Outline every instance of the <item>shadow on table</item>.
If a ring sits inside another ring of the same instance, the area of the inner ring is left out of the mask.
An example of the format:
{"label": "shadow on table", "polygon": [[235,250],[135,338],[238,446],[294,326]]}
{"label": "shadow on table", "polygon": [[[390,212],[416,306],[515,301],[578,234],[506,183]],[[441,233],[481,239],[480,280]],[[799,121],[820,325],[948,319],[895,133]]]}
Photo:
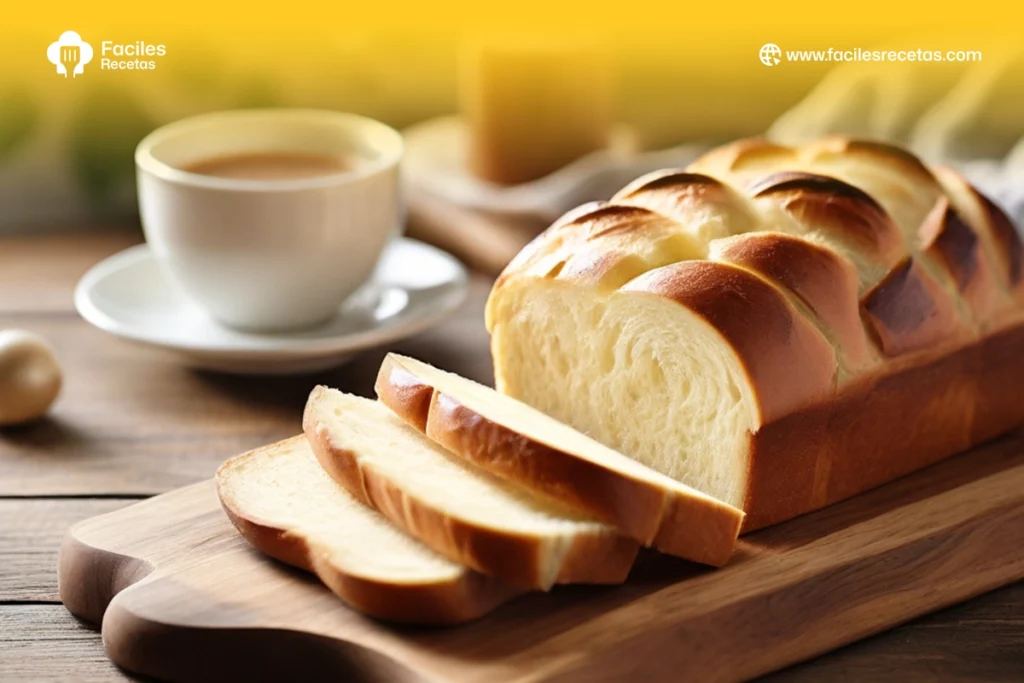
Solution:
{"label": "shadow on table", "polygon": [[270,408],[292,408],[303,405],[310,391],[319,383],[361,396],[375,397],[374,385],[381,362],[388,351],[409,355],[442,368],[488,384],[492,383],[492,368],[487,345],[475,345],[469,350],[447,342],[434,335],[424,335],[384,348],[374,349],[360,354],[344,365],[328,370],[289,376],[254,376],[232,375],[203,370],[193,370],[194,375],[207,387],[239,401]]}
{"label": "shadow on table", "polygon": [[66,448],[84,442],[86,438],[85,432],[72,423],[53,416],[47,415],[22,425],[0,426],[0,442],[6,442],[27,450],[40,451],[50,451],[60,448]]}

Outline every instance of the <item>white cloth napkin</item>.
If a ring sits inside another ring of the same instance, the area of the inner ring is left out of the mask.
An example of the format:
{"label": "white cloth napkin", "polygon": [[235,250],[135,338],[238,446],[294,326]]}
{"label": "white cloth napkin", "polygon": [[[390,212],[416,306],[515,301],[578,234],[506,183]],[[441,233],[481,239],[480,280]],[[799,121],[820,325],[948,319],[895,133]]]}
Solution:
{"label": "white cloth napkin", "polygon": [[1024,168],[1018,168],[1010,157],[1006,162],[988,160],[967,162],[956,166],[971,183],[1005,210],[1019,231],[1024,237]]}

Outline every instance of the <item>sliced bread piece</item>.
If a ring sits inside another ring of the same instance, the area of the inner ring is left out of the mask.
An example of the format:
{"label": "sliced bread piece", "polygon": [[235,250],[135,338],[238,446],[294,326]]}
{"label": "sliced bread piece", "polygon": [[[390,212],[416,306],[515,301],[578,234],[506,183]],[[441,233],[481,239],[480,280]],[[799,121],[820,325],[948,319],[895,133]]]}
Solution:
{"label": "sliced bread piece", "polygon": [[621,583],[628,575],[639,546],[617,533],[613,527],[532,495],[529,491],[493,476],[457,458],[415,430],[378,401],[357,397],[321,386],[314,389],[307,404],[303,423],[308,441],[324,470],[359,499],[373,506],[394,523],[436,551],[471,568],[524,587],[546,590],[556,583]]}
{"label": "sliced bread piece", "polygon": [[465,378],[438,369],[417,360],[395,354],[387,354],[375,384],[379,399],[399,416],[459,457],[507,480],[520,484],[550,499],[559,500],[607,522],[638,542],[671,555],[721,567],[731,556],[744,516],[738,509],[665,476],[609,448],[524,403]]}
{"label": "sliced bread piece", "polygon": [[358,610],[381,619],[424,624],[455,624],[478,618],[520,591],[450,561],[403,533],[374,510],[361,503],[330,478],[318,464],[304,436],[299,436],[236,456],[221,467],[216,476],[217,493],[229,518],[245,539],[268,556],[316,574],[337,595]]}

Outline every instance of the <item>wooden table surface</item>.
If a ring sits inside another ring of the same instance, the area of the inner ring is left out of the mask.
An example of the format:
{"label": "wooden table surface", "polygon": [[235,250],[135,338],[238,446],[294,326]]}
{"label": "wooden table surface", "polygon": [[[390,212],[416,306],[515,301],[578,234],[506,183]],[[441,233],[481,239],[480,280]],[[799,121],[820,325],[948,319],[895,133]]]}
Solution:
{"label": "wooden table surface", "polygon": [[[66,528],[77,520],[119,508],[141,498],[210,477],[220,462],[235,453],[299,432],[302,405],[309,390],[318,381],[368,396],[384,349],[366,352],[341,369],[301,377],[260,379],[224,376],[182,368],[156,351],[119,341],[85,324],[73,310],[72,293],[75,282],[93,263],[139,240],[136,231],[0,239],[0,328],[24,328],[40,333],[55,345],[65,370],[65,387],[49,418],[29,426],[0,429],[0,681],[81,680],[123,680],[127,677],[105,659],[99,634],[76,622],[58,602],[55,569],[58,545]],[[771,676],[772,681],[1024,680],[1024,582],[929,616]],[[481,275],[473,280],[471,297],[457,316],[428,332],[398,344],[394,349],[488,382],[491,370],[481,313],[489,282]]]}

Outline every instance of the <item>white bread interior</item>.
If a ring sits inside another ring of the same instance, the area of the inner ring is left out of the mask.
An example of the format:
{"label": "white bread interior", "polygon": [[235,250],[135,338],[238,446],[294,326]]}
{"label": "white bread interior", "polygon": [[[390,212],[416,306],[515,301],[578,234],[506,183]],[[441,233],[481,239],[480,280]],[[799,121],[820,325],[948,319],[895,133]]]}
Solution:
{"label": "white bread interior", "polygon": [[216,484],[221,503],[234,525],[251,544],[270,556],[316,574],[337,595],[351,605],[375,617],[415,623],[456,623],[479,617],[516,593],[513,589],[444,558],[397,528],[376,511],[360,502],[329,477],[318,464],[304,436],[299,436],[240,455],[226,462],[216,474]]}
{"label": "white bread interior", "polygon": [[318,464],[305,439],[300,437],[271,448],[254,451],[227,462],[217,474],[218,490],[223,504],[247,519],[306,537],[333,563],[350,574],[394,583],[425,582],[433,583],[456,580],[467,569],[444,558],[401,531],[373,509],[361,503],[330,478]]}
{"label": "white bread interior", "polygon": [[593,514],[636,541],[669,554],[712,565],[723,565],[732,553],[744,513],[620,453],[527,404],[471,380],[408,357],[389,353],[382,365],[375,387],[381,401],[406,421],[462,459],[504,479],[525,486],[536,494]]}
{"label": "white bread interior", "polygon": [[496,376],[498,390],[511,396],[526,397],[535,408],[568,423],[595,439],[635,458],[642,464],[741,509],[749,466],[748,435],[759,423],[758,409],[738,356],[712,327],[667,299],[651,295],[611,295],[554,281],[548,287],[507,288],[492,313],[492,353],[503,360],[501,373]]}
{"label": "white bread interior", "polygon": [[[304,421],[305,431],[322,466],[344,485],[366,499],[393,522],[440,553],[478,570],[530,588],[546,589],[561,582],[619,582],[625,579],[637,549],[635,544],[628,543],[610,526],[549,500],[538,499],[526,489],[504,481],[462,461],[402,421],[382,403],[318,386],[308,400]],[[475,545],[488,547],[486,555],[476,550]],[[590,558],[580,555],[589,548]]]}

